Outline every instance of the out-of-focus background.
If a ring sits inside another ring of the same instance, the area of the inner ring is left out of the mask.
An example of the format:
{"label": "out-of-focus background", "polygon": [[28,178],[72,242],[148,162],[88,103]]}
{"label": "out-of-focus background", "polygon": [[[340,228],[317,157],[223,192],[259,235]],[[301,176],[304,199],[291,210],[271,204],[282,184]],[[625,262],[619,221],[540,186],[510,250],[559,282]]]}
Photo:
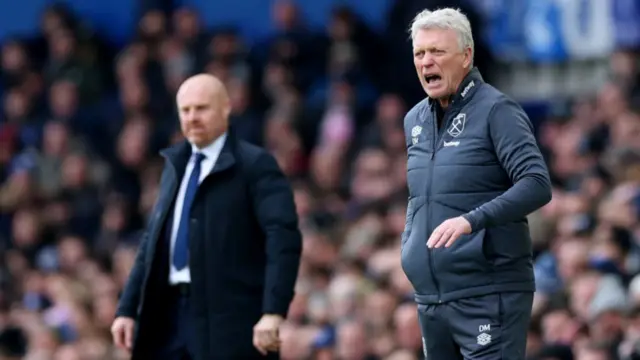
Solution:
{"label": "out-of-focus background", "polygon": [[161,166],[158,150],[180,139],[173,97],[179,83],[193,73],[207,71],[226,81],[233,103],[233,125],[242,138],[268,148],[291,179],[304,237],[304,255],[296,296],[283,332],[283,359],[406,360],[422,358],[420,336],[411,287],[400,268],[399,246],[406,208],[406,159],[402,123],[405,112],[424,96],[415,75],[407,29],[413,16],[424,7],[459,6],[472,20],[476,42],[476,61],[486,80],[518,100],[531,117],[554,179],[553,202],[530,217],[538,289],[528,346],[531,359],[615,360],[640,358],[640,66],[640,0],[308,0],[290,1],[244,0],[222,1],[200,0],[69,0],[56,5],[46,0],[0,1],[0,272],[0,359],[107,360],[128,358],[111,346],[109,332],[119,291],[128,275],[147,213],[154,202]]}

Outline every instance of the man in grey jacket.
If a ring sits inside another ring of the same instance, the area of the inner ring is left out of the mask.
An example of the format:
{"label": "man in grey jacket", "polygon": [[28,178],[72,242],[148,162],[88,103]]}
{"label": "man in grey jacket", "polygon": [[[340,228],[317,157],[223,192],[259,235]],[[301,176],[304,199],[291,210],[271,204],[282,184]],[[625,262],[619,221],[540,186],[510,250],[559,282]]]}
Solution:
{"label": "man in grey jacket", "polygon": [[404,121],[408,154],[408,186],[410,195],[405,230],[402,237],[402,267],[415,290],[425,351],[429,360],[477,359],[488,360],[508,359],[517,360],[525,358],[526,337],[535,287],[532,265],[531,241],[526,216],[551,200],[551,186],[547,168],[536,142],[530,121],[518,104],[482,80],[478,70],[473,67],[474,44],[469,23],[465,15],[454,9],[441,9],[433,12],[426,10],[417,15],[411,26],[415,67],[427,97],[408,112]]}

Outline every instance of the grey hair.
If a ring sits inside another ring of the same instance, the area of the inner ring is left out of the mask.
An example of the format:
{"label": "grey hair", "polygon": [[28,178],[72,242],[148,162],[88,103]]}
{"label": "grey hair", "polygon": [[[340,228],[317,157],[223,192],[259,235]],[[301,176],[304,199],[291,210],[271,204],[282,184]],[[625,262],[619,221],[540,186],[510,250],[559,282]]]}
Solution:
{"label": "grey hair", "polygon": [[466,15],[458,9],[450,8],[444,8],[433,11],[424,10],[417,14],[413,20],[409,29],[412,41],[420,30],[438,28],[436,29],[452,30],[456,32],[461,51],[469,47],[472,52],[472,60],[475,53],[474,44],[470,22]]}

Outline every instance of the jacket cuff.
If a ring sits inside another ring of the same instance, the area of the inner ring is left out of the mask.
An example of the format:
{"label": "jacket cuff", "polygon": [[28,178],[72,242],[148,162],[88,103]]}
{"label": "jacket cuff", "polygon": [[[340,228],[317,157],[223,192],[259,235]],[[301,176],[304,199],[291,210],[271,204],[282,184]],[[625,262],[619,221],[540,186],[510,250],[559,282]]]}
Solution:
{"label": "jacket cuff", "polygon": [[137,318],[137,311],[135,310],[123,308],[118,308],[115,313],[115,317],[125,317],[135,319]]}
{"label": "jacket cuff", "polygon": [[484,228],[484,223],[482,220],[481,214],[476,210],[475,210],[461,216],[465,219],[470,223],[471,227],[471,232],[475,232]]}
{"label": "jacket cuff", "polygon": [[276,299],[271,299],[265,298],[263,304],[263,314],[270,314],[279,315],[286,319],[289,308],[289,303],[284,302],[275,300]]}

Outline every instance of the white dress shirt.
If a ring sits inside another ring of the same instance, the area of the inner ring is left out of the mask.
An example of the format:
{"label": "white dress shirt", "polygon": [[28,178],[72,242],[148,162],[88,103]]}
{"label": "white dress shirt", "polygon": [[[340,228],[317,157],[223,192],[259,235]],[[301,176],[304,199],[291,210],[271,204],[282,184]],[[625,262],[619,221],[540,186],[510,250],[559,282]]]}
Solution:
{"label": "white dress shirt", "polygon": [[[176,198],[172,222],[170,245],[170,257],[169,261],[170,265],[169,278],[169,284],[190,283],[190,271],[188,266],[179,271],[173,266],[173,256],[184,200],[185,195],[190,177],[194,167],[194,157],[192,156],[188,163]],[[201,170],[199,180],[199,184],[206,178],[213,168],[220,154],[226,139],[226,133],[204,148],[199,149],[192,144],[192,153],[201,152],[205,157],[201,163]]]}

